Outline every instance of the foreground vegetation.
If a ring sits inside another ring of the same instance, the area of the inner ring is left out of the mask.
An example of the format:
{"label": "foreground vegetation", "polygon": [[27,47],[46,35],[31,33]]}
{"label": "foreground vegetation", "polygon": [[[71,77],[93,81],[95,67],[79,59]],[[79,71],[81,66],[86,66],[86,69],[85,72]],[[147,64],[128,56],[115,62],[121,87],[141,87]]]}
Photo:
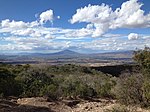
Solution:
{"label": "foreground vegetation", "polygon": [[73,65],[67,64],[69,65],[57,66],[37,65],[32,66],[28,65],[1,65],[1,69],[0,71],[1,77],[0,82],[1,88],[0,93],[1,91],[1,96],[10,96],[10,95],[23,97],[42,96],[47,96],[54,99],[57,99],[61,97],[64,98],[68,97],[66,98],[73,97],[71,98],[80,97],[107,97],[111,97],[110,91],[112,86],[116,85],[115,84],[111,76],[103,74],[103,73],[93,70],[87,67],[82,67],[77,65]]}
{"label": "foreground vegetation", "polygon": [[14,96],[21,97],[44,96],[48,97],[52,100],[65,99],[91,98],[97,97],[104,98],[112,98],[116,99],[121,103],[127,105],[138,105],[146,107],[150,106],[150,48],[145,48],[144,50],[136,51],[134,56],[134,60],[138,63],[141,69],[140,71],[132,72],[133,73],[128,72],[122,73],[119,77],[115,77],[90,68],[77,65],[73,65],[69,64],[56,66],[44,65],[14,65],[0,64],[0,97]]}

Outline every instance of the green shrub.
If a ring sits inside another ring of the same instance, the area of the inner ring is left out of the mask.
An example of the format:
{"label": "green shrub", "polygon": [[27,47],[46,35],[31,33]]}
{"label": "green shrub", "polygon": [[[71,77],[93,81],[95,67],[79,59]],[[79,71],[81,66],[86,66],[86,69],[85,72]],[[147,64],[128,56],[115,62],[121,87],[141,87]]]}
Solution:
{"label": "green shrub", "polygon": [[95,96],[95,94],[96,94],[94,89],[89,87],[85,84],[80,83],[80,85],[79,83],[76,87],[75,94],[78,96],[82,98],[91,97]]}
{"label": "green shrub", "polygon": [[20,86],[18,82],[18,81],[15,80],[15,75],[6,67],[0,67],[0,93],[4,95],[2,96],[11,96],[9,95],[18,96],[19,95],[21,91]]}
{"label": "green shrub", "polygon": [[117,84],[114,89],[114,93],[120,102],[127,105],[136,105],[147,106],[145,107],[150,106],[150,73],[150,48],[145,47],[145,48],[146,49],[142,50],[135,51],[134,57],[133,57],[134,59],[139,65],[141,69],[142,70],[138,72],[140,73],[126,74],[121,75],[117,82]]}
{"label": "green shrub", "polygon": [[113,93],[117,95],[116,96],[121,103],[128,105],[140,104],[143,103],[143,92],[142,88],[143,80],[143,76],[140,74],[134,75],[128,74],[124,74],[126,75],[123,75],[118,79],[117,84],[114,90],[115,93]]}
{"label": "green shrub", "polygon": [[143,91],[144,103],[143,105],[146,106],[150,106],[150,79],[145,79],[143,85],[143,89],[142,87]]}
{"label": "green shrub", "polygon": [[103,97],[111,97],[111,86],[112,88],[111,83],[107,82],[106,83],[100,86],[98,92],[98,96]]}
{"label": "green shrub", "polygon": [[133,58],[140,66],[142,70],[143,74],[145,74],[147,75],[145,76],[150,78],[150,48],[149,47],[145,47],[143,50],[139,50],[134,52],[134,57]]}
{"label": "green shrub", "polygon": [[17,76],[15,79],[20,82],[22,87],[20,87],[24,90],[23,91],[21,95],[22,96],[27,97],[36,96],[40,96],[40,92],[41,88],[42,88],[46,85],[48,85],[52,83],[53,83],[51,77],[47,76],[46,71],[44,71],[39,68],[33,68],[31,67],[27,69],[28,70],[23,71],[19,74]]}
{"label": "green shrub", "polygon": [[58,87],[56,85],[52,84],[48,85],[46,85],[42,88],[40,90],[40,96],[46,96],[54,100],[58,99],[60,96],[58,89]]}
{"label": "green shrub", "polygon": [[4,96],[4,94],[2,93],[0,93],[0,98],[3,98]]}
{"label": "green shrub", "polygon": [[61,90],[63,97],[74,97],[72,98],[80,97],[84,98],[85,97],[89,97],[94,96],[94,89],[89,87],[85,82],[84,84],[82,80],[80,80],[80,78],[73,75],[69,75],[68,77],[64,77],[65,80],[59,85],[59,90]]}
{"label": "green shrub", "polygon": [[113,81],[111,80],[111,76],[108,76],[98,71],[92,69],[88,67],[85,67],[77,65],[68,64],[66,65],[57,66],[39,65],[0,65],[0,93],[2,93],[7,96],[11,95],[15,95],[23,97],[42,96],[47,96],[52,98],[57,99],[61,97],[71,97],[75,98],[80,97],[84,98],[89,97],[110,97],[111,95],[111,89],[114,85]]}

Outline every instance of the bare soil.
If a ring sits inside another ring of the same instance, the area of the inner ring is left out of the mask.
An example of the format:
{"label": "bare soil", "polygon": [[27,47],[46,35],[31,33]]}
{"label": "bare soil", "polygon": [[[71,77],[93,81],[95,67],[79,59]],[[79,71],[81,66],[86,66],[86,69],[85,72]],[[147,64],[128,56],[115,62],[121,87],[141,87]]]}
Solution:
{"label": "bare soil", "polygon": [[[14,99],[9,100],[3,99],[0,100],[0,112],[106,112],[106,110],[112,110],[114,107],[119,106],[121,105],[114,100],[101,99],[85,100],[70,100],[52,101],[48,101],[48,99],[41,97],[33,97],[35,98],[30,98]],[[138,107],[135,112],[150,112],[150,110],[143,109]]]}

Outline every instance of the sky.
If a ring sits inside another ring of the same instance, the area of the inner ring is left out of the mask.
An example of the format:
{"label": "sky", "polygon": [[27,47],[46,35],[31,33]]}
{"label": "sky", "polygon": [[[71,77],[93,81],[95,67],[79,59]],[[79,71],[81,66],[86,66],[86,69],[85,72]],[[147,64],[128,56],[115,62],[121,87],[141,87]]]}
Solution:
{"label": "sky", "polygon": [[37,0],[0,0],[0,53],[8,53],[31,52],[35,52],[48,53],[61,51],[67,49],[82,53],[89,53],[122,51],[140,49],[144,48],[145,46],[150,47],[150,0]]}

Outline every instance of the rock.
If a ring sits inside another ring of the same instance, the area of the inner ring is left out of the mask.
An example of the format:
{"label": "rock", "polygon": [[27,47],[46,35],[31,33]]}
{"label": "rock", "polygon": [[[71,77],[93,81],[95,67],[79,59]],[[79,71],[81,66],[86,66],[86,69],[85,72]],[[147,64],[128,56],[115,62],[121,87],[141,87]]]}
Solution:
{"label": "rock", "polygon": [[81,101],[77,100],[63,100],[62,102],[67,105],[67,106],[72,107],[76,105]]}
{"label": "rock", "polygon": [[50,106],[52,102],[48,102],[47,99],[46,99],[42,97],[33,97],[31,98],[21,98],[20,100],[20,97],[17,101],[17,104],[23,105],[27,105],[41,107],[49,107],[49,104]]}
{"label": "rock", "polygon": [[85,106],[85,109],[88,109],[88,106]]}

